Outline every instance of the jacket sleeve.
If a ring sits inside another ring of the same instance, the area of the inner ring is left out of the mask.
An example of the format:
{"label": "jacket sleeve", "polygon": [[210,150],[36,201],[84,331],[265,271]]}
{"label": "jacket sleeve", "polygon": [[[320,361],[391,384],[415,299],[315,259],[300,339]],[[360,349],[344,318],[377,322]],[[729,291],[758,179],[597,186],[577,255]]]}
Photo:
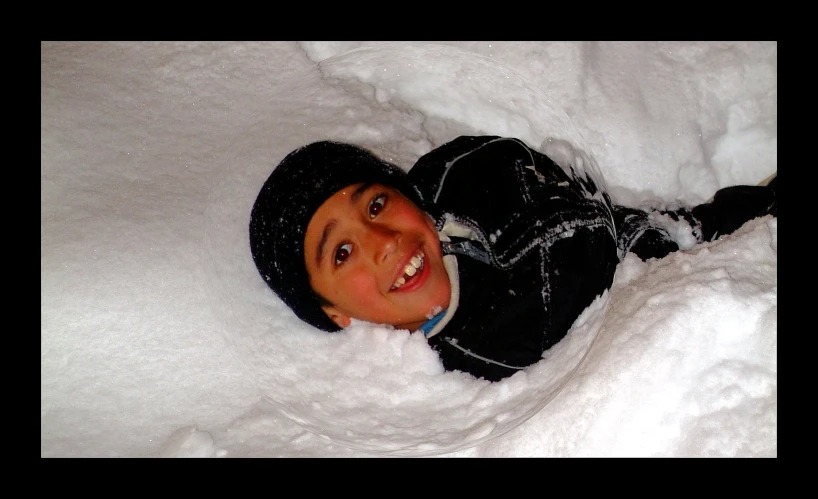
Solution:
{"label": "jacket sleeve", "polygon": [[[757,186],[733,186],[719,189],[710,201],[691,208],[681,208],[674,210],[642,210],[620,206],[614,206],[614,217],[618,234],[618,249],[623,255],[628,252],[633,253],[643,260],[663,257],[682,248],[686,248],[698,243],[714,240],[721,236],[733,233],[750,220],[767,215],[777,216],[776,178],[768,184]],[[672,230],[673,225],[687,229]]]}

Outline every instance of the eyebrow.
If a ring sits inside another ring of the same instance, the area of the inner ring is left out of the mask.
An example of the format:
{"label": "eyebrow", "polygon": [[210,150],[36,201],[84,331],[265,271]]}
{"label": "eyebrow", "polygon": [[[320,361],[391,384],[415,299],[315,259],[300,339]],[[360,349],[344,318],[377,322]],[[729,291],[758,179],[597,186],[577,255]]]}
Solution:
{"label": "eyebrow", "polygon": [[[326,243],[331,233],[337,224],[337,219],[332,219],[325,227],[318,245],[316,256],[316,266],[320,267]],[[373,184],[372,182],[362,183],[358,188],[357,187],[350,197],[350,204],[355,203],[366,190],[370,188]]]}
{"label": "eyebrow", "polygon": [[337,220],[333,219],[326,225],[322,233],[321,239],[320,239],[316,256],[316,266],[320,267],[320,264],[323,257],[324,248],[329,236],[331,232],[334,228],[337,223]]}
{"label": "eyebrow", "polygon": [[372,182],[368,182],[360,185],[353,193],[350,198],[350,203],[356,202],[361,195],[374,184]]}

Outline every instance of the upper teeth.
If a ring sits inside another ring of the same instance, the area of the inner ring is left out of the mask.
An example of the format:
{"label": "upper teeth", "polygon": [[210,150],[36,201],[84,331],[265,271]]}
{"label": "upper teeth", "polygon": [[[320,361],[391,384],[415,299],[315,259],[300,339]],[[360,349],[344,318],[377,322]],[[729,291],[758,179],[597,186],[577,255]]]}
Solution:
{"label": "upper teeth", "polygon": [[393,289],[396,289],[402,286],[406,281],[406,276],[410,277],[416,274],[417,271],[421,268],[423,261],[423,254],[418,254],[420,255],[413,256],[408,264],[404,268],[404,275],[397,279],[393,286]]}

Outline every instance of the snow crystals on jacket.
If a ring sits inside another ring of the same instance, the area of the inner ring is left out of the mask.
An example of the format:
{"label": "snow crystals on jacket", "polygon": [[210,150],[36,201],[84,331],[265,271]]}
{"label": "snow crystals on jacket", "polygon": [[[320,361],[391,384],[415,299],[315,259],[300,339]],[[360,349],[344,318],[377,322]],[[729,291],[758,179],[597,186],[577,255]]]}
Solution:
{"label": "snow crystals on jacket", "polygon": [[563,338],[579,315],[598,296],[611,286],[620,255],[614,223],[614,209],[608,196],[584,172],[566,171],[546,156],[528,147],[518,139],[489,136],[475,137],[464,135],[422,156],[409,172],[409,177],[421,192],[426,210],[436,221],[444,252],[444,261],[452,283],[452,299],[444,317],[427,334],[429,344],[439,353],[445,369],[463,371],[491,381],[497,381],[539,361],[545,351]]}

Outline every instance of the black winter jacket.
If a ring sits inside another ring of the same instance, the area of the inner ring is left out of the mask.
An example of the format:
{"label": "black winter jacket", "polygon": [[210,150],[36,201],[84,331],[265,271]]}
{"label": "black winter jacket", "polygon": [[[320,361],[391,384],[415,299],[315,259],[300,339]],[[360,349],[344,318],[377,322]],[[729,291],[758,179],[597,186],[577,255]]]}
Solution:
{"label": "black winter jacket", "polygon": [[[617,264],[629,250],[644,259],[664,256],[680,247],[666,229],[652,222],[647,212],[613,205],[607,194],[590,178],[572,168],[566,170],[517,139],[488,136],[462,136],[422,156],[409,172],[409,177],[422,195],[425,210],[435,219],[444,250],[444,258],[452,283],[452,300],[444,318],[427,335],[429,343],[440,355],[445,369],[463,371],[491,381],[501,380],[542,359],[542,353],[560,341],[584,309],[612,284]],[[696,218],[691,211],[662,212],[675,220],[684,219],[699,242],[714,236],[718,215],[711,205],[701,205]],[[743,221],[760,215],[755,212],[738,216]]]}

